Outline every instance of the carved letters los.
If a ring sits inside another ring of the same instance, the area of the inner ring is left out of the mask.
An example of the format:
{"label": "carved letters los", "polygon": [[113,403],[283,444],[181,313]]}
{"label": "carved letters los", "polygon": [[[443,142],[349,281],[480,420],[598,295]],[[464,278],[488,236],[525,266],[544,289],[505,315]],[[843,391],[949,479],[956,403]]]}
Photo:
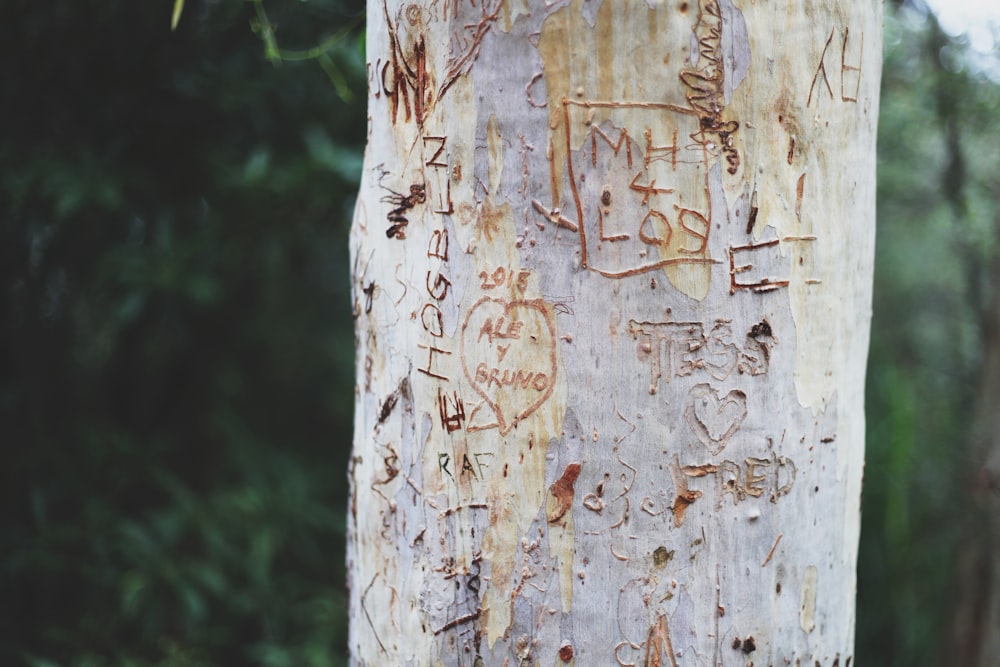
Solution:
{"label": "carved letters los", "polygon": [[[619,129],[617,136],[595,124],[590,126],[590,160],[581,160],[579,155],[568,151],[566,168],[573,201],[573,214],[546,207],[536,199],[532,201],[533,208],[548,222],[578,234],[582,266],[608,278],[622,278],[676,265],[701,265],[722,263],[708,255],[711,213],[708,180],[709,165],[720,155],[719,145],[703,140],[705,133],[698,110],[667,103],[625,102],[563,99],[563,125],[568,131],[579,115],[601,110],[611,113],[648,114],[649,126],[639,144],[627,129]],[[682,182],[695,182],[700,190],[697,207],[673,197]],[[664,125],[658,119],[665,114],[674,124],[665,137],[655,135],[651,128]],[[586,167],[588,180],[606,184],[599,189],[578,186],[576,182]],[[640,162],[633,157],[641,150],[646,157]],[[682,136],[693,140],[685,145],[678,138]]]}

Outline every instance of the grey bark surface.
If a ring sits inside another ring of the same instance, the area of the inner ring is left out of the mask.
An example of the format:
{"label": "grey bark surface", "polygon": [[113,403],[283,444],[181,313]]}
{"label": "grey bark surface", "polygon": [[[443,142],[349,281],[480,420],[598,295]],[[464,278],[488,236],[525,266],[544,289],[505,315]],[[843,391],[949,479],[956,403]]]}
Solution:
{"label": "grey bark surface", "polygon": [[528,0],[371,0],[368,26],[369,122],[365,170],[351,237],[358,361],[348,560],[351,583],[351,652],[357,665],[850,665],[864,429],[863,404],[874,236],[875,144],[881,45],[881,3],[864,1],[799,3]]}

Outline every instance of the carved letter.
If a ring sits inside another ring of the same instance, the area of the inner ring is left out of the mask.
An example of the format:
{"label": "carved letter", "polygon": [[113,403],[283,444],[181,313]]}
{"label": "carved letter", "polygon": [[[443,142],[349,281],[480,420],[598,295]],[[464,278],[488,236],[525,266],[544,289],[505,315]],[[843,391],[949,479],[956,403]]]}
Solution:
{"label": "carved letter", "polygon": [[771,461],[767,459],[761,459],[753,457],[748,457],[745,459],[746,469],[746,478],[745,489],[748,495],[755,497],[761,497],[766,489],[757,485],[766,480],[767,476],[756,473],[757,468],[770,467]]}
{"label": "carved letter", "polygon": [[834,29],[831,28],[830,34],[824,46],[821,56],[819,65],[815,73],[812,81],[807,99],[807,107],[810,106],[815,86],[820,75],[822,72],[823,81],[832,99],[834,94],[828,78],[825,66],[825,58],[826,54],[834,35]]}

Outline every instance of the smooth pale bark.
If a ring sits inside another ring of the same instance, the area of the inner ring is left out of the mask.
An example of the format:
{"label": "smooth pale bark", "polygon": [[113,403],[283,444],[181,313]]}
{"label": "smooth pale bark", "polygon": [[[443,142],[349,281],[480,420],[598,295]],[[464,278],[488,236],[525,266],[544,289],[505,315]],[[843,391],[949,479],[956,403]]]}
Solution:
{"label": "smooth pale bark", "polygon": [[371,0],[368,26],[369,132],[363,181],[352,232],[358,370],[349,545],[353,662],[366,665],[847,665],[851,664],[864,431],[863,402],[874,237],[875,143],[881,48],[881,3],[868,0],[776,3],[746,0],[671,1]]}

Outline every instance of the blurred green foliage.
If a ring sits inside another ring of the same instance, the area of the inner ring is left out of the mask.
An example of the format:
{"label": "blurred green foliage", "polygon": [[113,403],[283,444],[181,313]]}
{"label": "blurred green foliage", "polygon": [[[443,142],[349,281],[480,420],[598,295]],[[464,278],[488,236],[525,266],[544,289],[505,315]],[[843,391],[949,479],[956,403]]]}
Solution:
{"label": "blurred green foliage", "polygon": [[188,2],[176,31],[170,32],[171,3],[4,1],[6,73],[0,80],[3,134],[0,140],[0,304],[0,440],[4,452],[0,493],[0,665],[75,666],[269,665],[319,666],[345,664],[344,516],[347,460],[352,424],[353,355],[346,239],[365,137],[362,1],[268,2],[269,28],[282,47],[324,46],[323,62],[269,62],[255,5],[233,0]]}
{"label": "blurred green foliage", "polygon": [[[347,664],[343,550],[354,358],[346,239],[365,135],[362,0],[206,0],[187,2],[173,33],[171,3],[2,0],[7,72],[0,80],[4,132],[0,140],[0,442],[4,444],[0,509],[0,664],[38,667],[321,666]],[[967,447],[982,339],[982,311],[993,286],[986,277],[997,252],[1000,184],[999,86],[968,67],[963,42],[946,36],[918,12],[888,13],[880,137],[878,251],[868,409],[869,437],[859,581],[858,665],[951,664],[941,656],[950,612],[954,555],[976,517],[962,510],[971,462]]]}
{"label": "blurred green foliage", "polygon": [[[991,282],[1000,233],[1000,125],[995,120],[1000,109],[1000,84],[974,68],[967,43],[943,34],[932,16],[906,8],[886,15],[884,67],[879,131],[878,218],[874,312],[867,395],[868,433],[860,561],[857,661],[859,665],[955,665],[946,642],[955,606],[966,602],[953,595],[956,555],[965,539],[984,533],[968,491],[976,466],[970,447],[982,355],[984,316],[993,289]],[[994,76],[1000,62],[994,55]]]}

